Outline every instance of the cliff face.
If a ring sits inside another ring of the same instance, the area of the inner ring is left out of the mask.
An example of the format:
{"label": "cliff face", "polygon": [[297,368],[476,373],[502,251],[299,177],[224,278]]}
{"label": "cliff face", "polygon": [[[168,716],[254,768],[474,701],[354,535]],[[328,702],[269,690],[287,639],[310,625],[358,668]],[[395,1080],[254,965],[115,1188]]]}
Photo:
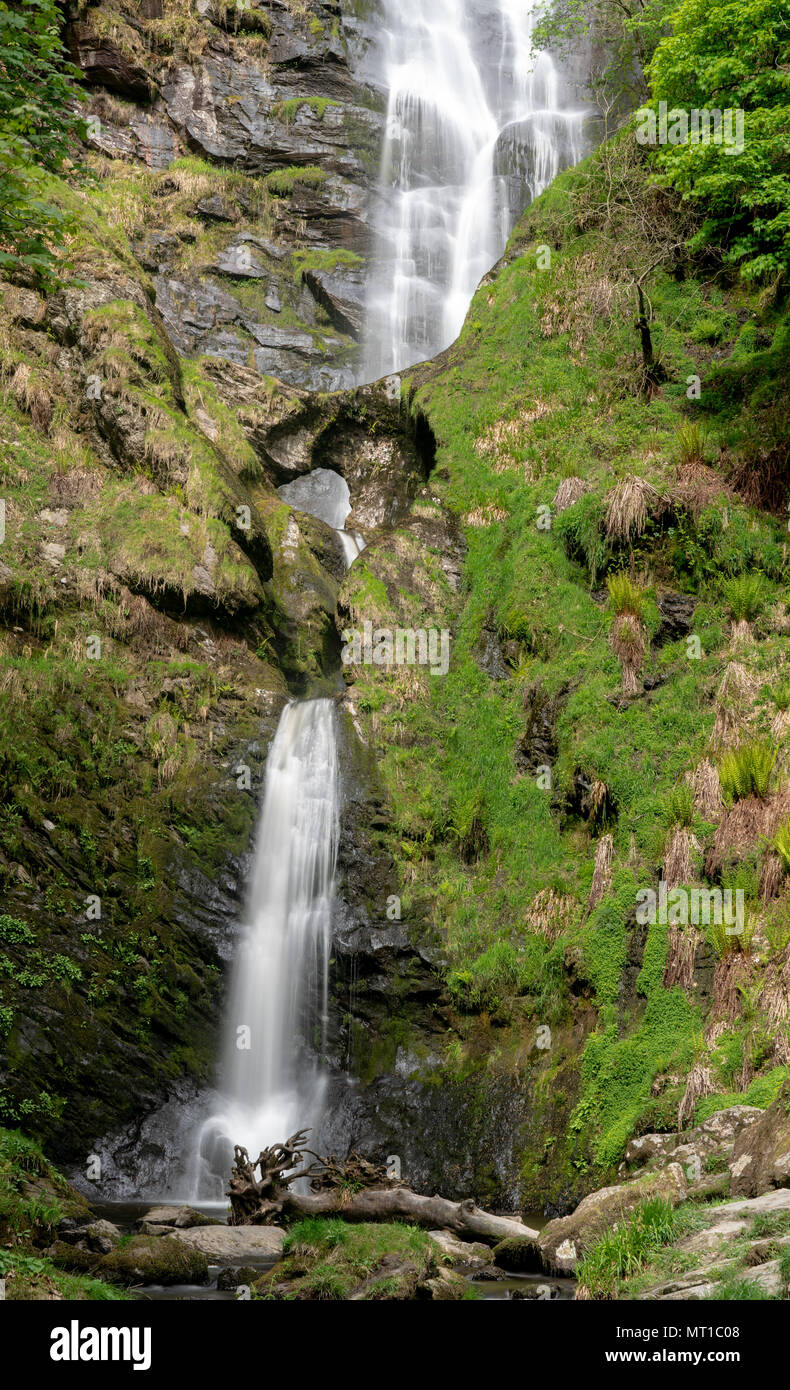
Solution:
{"label": "cliff face", "polygon": [[[66,29],[68,47],[96,94],[88,110],[94,118],[93,148],[112,163],[100,172],[115,188],[119,211],[138,261],[152,276],[157,305],[174,346],[183,356],[218,355],[289,383],[327,390],[351,384],[358,364],[366,263],[372,245],[366,215],[378,164],[383,97],[353,77],[366,43],[358,23],[336,3],[189,4],[163,0],[141,8],[103,5],[79,9]],[[191,180],[188,226],[172,205],[186,177]],[[153,171],[166,171],[177,163],[176,177],[139,181],[140,164]]]}

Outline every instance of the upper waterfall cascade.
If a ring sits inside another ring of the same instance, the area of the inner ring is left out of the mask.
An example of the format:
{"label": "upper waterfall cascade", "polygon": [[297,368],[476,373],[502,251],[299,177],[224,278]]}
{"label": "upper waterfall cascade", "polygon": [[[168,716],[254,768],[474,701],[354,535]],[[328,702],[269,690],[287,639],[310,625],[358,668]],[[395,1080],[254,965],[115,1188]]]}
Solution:
{"label": "upper waterfall cascade", "polygon": [[501,255],[516,221],[529,201],[543,191],[562,168],[577,162],[583,153],[586,110],[572,100],[550,55],[533,51],[532,41],[537,11],[535,0],[382,0],[383,28],[379,42],[382,84],[389,93],[376,225],[380,247],[368,294],[365,372],[370,380],[405,369],[442,351],[458,336],[477,284]]}

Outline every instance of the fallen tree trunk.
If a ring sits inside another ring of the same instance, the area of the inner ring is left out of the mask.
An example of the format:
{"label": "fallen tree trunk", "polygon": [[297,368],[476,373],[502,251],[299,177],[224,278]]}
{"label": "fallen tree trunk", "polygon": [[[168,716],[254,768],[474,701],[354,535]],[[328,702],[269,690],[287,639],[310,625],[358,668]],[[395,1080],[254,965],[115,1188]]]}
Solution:
{"label": "fallen tree trunk", "polygon": [[448,1229],[463,1238],[495,1243],[506,1238],[537,1238],[539,1233],[527,1226],[517,1218],[494,1215],[479,1208],[470,1200],[455,1202],[437,1195],[430,1197],[419,1194],[406,1187],[369,1188],[351,1195],[331,1191],[306,1194],[288,1192],[282,1206],[282,1217],[294,1219],[312,1216],[338,1216],[350,1222],[380,1222],[400,1219],[430,1229]]}
{"label": "fallen tree trunk", "polygon": [[[403,1220],[431,1229],[446,1228],[462,1238],[495,1243],[506,1238],[537,1238],[538,1234],[516,1218],[497,1216],[478,1208],[470,1198],[457,1203],[435,1194],[432,1198],[412,1191],[399,1179],[390,1179],[384,1168],[352,1153],[343,1161],[322,1158],[305,1148],[306,1131],[300,1131],[284,1143],[265,1149],[253,1163],[245,1149],[237,1146],[228,1194],[231,1204],[231,1225],[263,1225],[315,1216],[338,1216],[352,1223]],[[310,1191],[293,1190],[295,1186],[305,1187],[309,1181]],[[307,1156],[313,1161],[301,1168]]]}

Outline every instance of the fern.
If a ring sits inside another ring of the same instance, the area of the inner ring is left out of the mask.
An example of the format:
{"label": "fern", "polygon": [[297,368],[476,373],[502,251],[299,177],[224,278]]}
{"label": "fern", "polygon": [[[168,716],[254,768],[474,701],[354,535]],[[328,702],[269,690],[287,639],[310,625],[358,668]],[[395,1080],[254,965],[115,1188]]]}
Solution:
{"label": "fern", "polygon": [[755,740],[729,751],[723,756],[718,769],[723,794],[730,803],[752,796],[765,799],[771,786],[777,754],[775,749],[765,740]]}

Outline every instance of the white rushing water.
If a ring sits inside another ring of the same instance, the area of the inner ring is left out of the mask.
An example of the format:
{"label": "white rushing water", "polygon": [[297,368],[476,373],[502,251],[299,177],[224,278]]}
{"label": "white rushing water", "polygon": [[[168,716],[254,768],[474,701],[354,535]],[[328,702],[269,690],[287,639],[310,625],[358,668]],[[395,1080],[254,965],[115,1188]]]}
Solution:
{"label": "white rushing water", "polygon": [[368,301],[365,374],[370,380],[404,369],[448,346],[458,335],[477,284],[503,252],[512,228],[528,202],[546,188],[561,168],[577,162],[583,153],[585,112],[569,95],[549,54],[533,54],[532,39],[539,0],[380,0],[384,23],[380,39],[382,84],[388,92],[387,123],[380,182],[382,195],[375,220],[379,238],[378,269],[371,278]]}
{"label": "white rushing water", "polygon": [[336,531],[342,546],[347,569],[366,546],[359,532],[346,530],[346,522],[351,509],[350,491],[346,482],[341,475],[332,470],[319,467],[278,488],[278,495],[296,510],[300,510],[323,521]]}
{"label": "white rushing water", "polygon": [[330,699],[290,703],[284,710],[267,760],[265,786],[245,925],[234,963],[231,993],[225,1021],[224,1059],[219,1108],[202,1126],[191,1185],[193,1200],[221,1199],[229,1175],[234,1144],[244,1144],[254,1159],[263,1146],[284,1140],[298,1128],[316,1126],[321,1116],[324,1088],[320,1059],[325,1043],[331,916],[338,837],[339,785],[336,739],[336,708]]}

